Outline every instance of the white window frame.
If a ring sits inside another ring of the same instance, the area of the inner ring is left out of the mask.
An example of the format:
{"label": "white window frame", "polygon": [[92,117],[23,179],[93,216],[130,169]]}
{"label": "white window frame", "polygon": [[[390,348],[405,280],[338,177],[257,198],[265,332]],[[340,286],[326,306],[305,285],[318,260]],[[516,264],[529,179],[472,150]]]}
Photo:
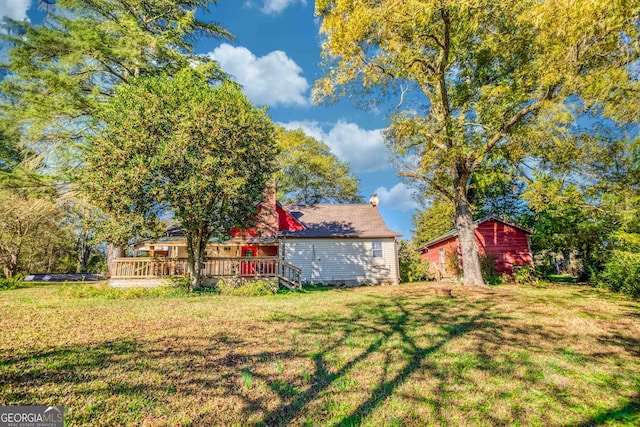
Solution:
{"label": "white window frame", "polygon": [[371,254],[373,258],[383,258],[384,256],[383,250],[383,246],[381,241],[376,241],[372,242],[371,250]]}

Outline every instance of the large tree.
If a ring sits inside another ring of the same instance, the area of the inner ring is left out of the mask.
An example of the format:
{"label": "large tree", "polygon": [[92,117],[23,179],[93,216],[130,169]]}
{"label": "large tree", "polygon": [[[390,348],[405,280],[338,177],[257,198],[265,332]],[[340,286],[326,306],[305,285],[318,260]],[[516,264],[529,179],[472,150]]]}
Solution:
{"label": "large tree", "polygon": [[[202,0],[57,0],[42,23],[5,19],[0,36],[10,47],[5,70],[7,74],[0,85],[0,109],[5,122],[11,124],[10,131],[17,135],[18,148],[26,147],[35,159],[27,162],[28,165],[46,166],[47,173],[57,175],[55,179],[72,180],[79,163],[81,154],[86,146],[86,136],[92,134],[99,123],[95,115],[101,103],[109,100],[118,84],[129,82],[133,77],[172,73],[189,65],[196,65],[209,71],[212,79],[223,75],[216,65],[202,56],[194,55],[195,42],[202,37],[233,38],[230,34],[218,24],[204,21],[196,16],[196,12],[204,10],[216,1]],[[38,186],[36,173],[29,173],[29,168],[16,168],[11,185]],[[123,249],[115,242],[108,242],[108,258],[122,256]]]}
{"label": "large tree", "polygon": [[478,167],[499,153],[515,161],[536,152],[536,143],[546,140],[544,135],[561,136],[577,111],[595,109],[617,120],[637,120],[638,104],[639,2],[623,0],[596,2],[589,0],[530,0],[499,2],[491,0],[413,0],[400,2],[391,0],[316,0],[316,13],[322,20],[320,32],[326,37],[321,48],[327,73],[316,83],[315,93],[318,99],[335,99],[344,95],[364,96],[375,101],[398,90],[400,101],[394,111],[385,141],[400,155],[408,159],[408,165],[400,174],[421,181],[455,205],[455,224],[459,232],[464,269],[464,284],[483,285],[474,237],[474,224],[468,192],[471,177]]}
{"label": "large tree", "polygon": [[49,272],[54,268],[59,266],[59,259],[67,255],[71,249],[71,241],[69,231],[62,227],[63,218],[62,211],[50,198],[42,194],[38,196],[21,194],[14,192],[0,191],[0,263],[4,276],[9,278],[20,272],[30,271]]}
{"label": "large tree", "polygon": [[111,102],[106,104],[100,115],[105,127],[92,141],[92,146],[86,157],[86,168],[83,177],[85,188],[94,203],[108,213],[114,231],[121,231],[124,238],[131,237],[130,222],[141,224],[169,210],[179,222],[186,235],[192,288],[199,288],[206,246],[211,238],[227,240],[233,228],[248,229],[253,226],[265,186],[275,170],[276,147],[274,126],[264,110],[253,107],[235,83],[225,82],[213,87],[202,74],[188,68],[171,77],[140,78],[118,88]]}
{"label": "large tree", "polygon": [[359,191],[359,180],[350,172],[348,164],[342,162],[332,153],[327,145],[307,135],[301,130],[287,130],[280,127],[277,131],[277,141],[281,151],[278,157],[278,169],[275,175],[279,199],[287,203],[302,203],[307,204],[328,203],[357,203],[362,201]]}
{"label": "large tree", "polygon": [[174,72],[190,64],[205,64],[206,58],[193,56],[194,43],[200,36],[231,37],[228,33],[218,25],[196,18],[196,11],[213,2],[206,0],[59,0],[42,23],[5,19],[3,26],[5,32],[1,37],[11,46],[5,66],[7,73],[0,87],[3,94],[2,107],[7,119],[21,131],[23,142],[38,152],[50,153],[60,148],[72,149],[96,123],[93,116],[99,103],[109,98],[118,84],[127,83],[132,77]]}

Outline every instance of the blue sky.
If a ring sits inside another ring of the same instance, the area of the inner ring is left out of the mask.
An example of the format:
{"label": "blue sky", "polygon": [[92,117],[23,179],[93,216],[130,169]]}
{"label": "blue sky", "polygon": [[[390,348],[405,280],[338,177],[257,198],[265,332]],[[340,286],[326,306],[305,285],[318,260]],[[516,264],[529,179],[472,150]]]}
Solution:
{"label": "blue sky", "polygon": [[[380,212],[390,228],[403,234],[403,238],[411,239],[411,217],[417,207],[411,196],[412,190],[403,183],[389,163],[389,156],[380,133],[387,125],[387,110],[364,111],[357,109],[347,100],[335,104],[316,106],[311,99],[311,89],[316,79],[321,76],[319,22],[313,15],[314,4],[313,0],[219,0],[218,4],[211,6],[208,14],[201,14],[201,19],[216,22],[225,27],[236,37],[236,41],[202,40],[197,47],[197,53],[210,56],[221,64],[222,68],[243,85],[245,93],[255,104],[266,105],[273,120],[288,128],[300,128],[309,135],[326,143],[339,158],[348,163],[360,180],[362,194],[367,200],[372,193],[377,193],[380,200]],[[38,8],[40,0],[0,0],[0,14],[17,19],[40,20],[42,15],[42,5]]]}

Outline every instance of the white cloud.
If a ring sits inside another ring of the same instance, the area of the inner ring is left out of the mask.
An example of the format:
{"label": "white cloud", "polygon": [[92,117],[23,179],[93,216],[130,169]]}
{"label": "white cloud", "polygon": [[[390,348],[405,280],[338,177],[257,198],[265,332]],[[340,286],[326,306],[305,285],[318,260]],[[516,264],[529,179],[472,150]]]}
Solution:
{"label": "white cloud", "polygon": [[244,47],[235,47],[224,43],[206,55],[219,63],[223,70],[232,75],[238,83],[243,85],[246,96],[256,103],[269,106],[284,105],[293,105],[306,106],[310,104],[308,98],[305,94],[309,88],[309,84],[305,78],[300,75],[303,70],[281,50],[273,51],[262,57],[256,57],[251,51]]}
{"label": "white cloud", "polygon": [[308,5],[307,4],[307,0],[245,0],[243,6],[249,8],[259,8],[264,14],[271,15],[277,15],[283,12],[285,9],[298,3],[304,6]]}
{"label": "white cloud", "polygon": [[406,211],[410,211],[418,208],[419,206],[417,202],[412,197],[414,190],[403,183],[398,183],[390,189],[383,187],[377,188],[375,192],[380,200],[380,204],[384,206],[391,206],[393,210]]}
{"label": "white cloud", "polygon": [[32,4],[32,0],[0,0],[0,17],[5,16],[17,20],[22,20],[28,17],[26,13]]}
{"label": "white cloud", "polygon": [[281,12],[290,6],[292,6],[297,3],[302,3],[303,5],[307,4],[306,0],[264,0],[264,6],[262,6],[262,11],[268,15],[275,15]]}
{"label": "white cloud", "polygon": [[356,124],[347,122],[343,120],[339,120],[326,132],[319,123],[315,121],[290,122],[282,125],[288,129],[302,129],[306,134],[324,142],[330,147],[332,152],[342,161],[349,163],[353,172],[371,172],[389,168],[389,156],[383,141],[382,133],[383,129],[369,130],[362,129]]}

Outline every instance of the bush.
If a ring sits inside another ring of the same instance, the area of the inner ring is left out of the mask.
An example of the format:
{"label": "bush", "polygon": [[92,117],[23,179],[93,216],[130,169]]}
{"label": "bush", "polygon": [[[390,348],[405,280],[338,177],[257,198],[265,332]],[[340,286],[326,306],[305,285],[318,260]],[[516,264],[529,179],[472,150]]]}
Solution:
{"label": "bush", "polygon": [[233,277],[219,280],[216,285],[217,290],[221,295],[236,296],[255,296],[274,295],[278,290],[278,284],[276,279],[245,279]]}
{"label": "bush", "polygon": [[460,277],[464,274],[460,264],[460,260],[457,251],[453,250],[454,251],[446,251],[446,266],[447,270],[453,272],[456,277]]}
{"label": "bush", "polygon": [[0,290],[7,290],[16,289],[25,286],[23,280],[25,276],[21,274],[18,274],[10,278],[0,278]]}
{"label": "bush", "polygon": [[632,296],[636,298],[640,298],[640,253],[636,253],[619,250],[614,250],[609,260],[605,262],[603,271],[595,276],[595,285],[604,287],[617,292],[621,292]]}
{"label": "bush", "polygon": [[490,285],[499,285],[504,283],[504,278],[498,274],[495,268],[495,258],[489,255],[484,254],[479,256],[480,266],[482,276],[485,282]]}
{"label": "bush", "polygon": [[403,240],[399,242],[398,254],[400,274],[400,281],[404,283],[409,282],[414,282],[427,280],[431,278],[428,268],[430,264],[422,261],[419,254],[410,242]]}
{"label": "bush", "polygon": [[513,279],[516,284],[538,285],[539,283],[537,276],[536,269],[531,265],[513,265]]}
{"label": "bush", "polygon": [[557,269],[555,264],[553,264],[545,262],[545,263],[538,265],[535,266],[535,273],[537,277],[543,279],[547,279],[551,276],[557,274]]}

